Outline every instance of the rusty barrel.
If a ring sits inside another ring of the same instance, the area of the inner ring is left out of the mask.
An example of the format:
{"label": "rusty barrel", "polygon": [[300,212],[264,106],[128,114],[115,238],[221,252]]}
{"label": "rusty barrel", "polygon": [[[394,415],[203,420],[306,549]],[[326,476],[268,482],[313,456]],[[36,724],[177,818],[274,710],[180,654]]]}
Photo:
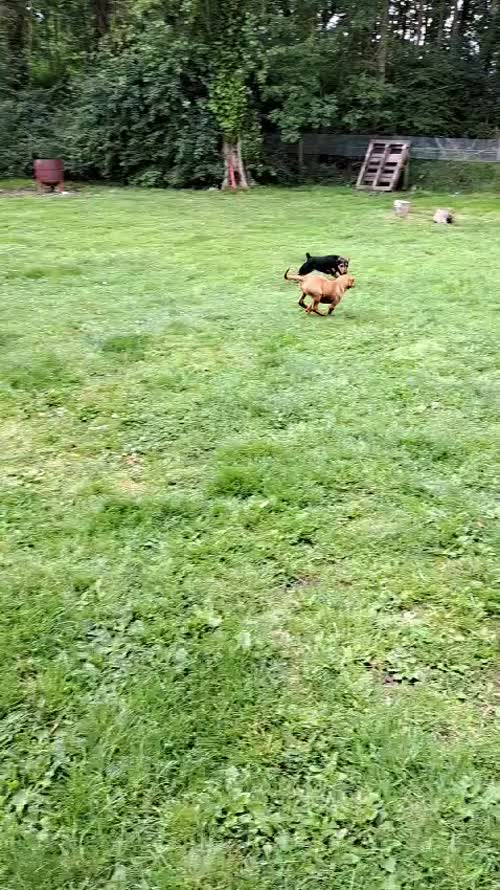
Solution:
{"label": "rusty barrel", "polygon": [[64,181],[64,169],[62,160],[58,159],[36,159],[34,162],[34,169],[36,180],[41,184],[55,187]]}

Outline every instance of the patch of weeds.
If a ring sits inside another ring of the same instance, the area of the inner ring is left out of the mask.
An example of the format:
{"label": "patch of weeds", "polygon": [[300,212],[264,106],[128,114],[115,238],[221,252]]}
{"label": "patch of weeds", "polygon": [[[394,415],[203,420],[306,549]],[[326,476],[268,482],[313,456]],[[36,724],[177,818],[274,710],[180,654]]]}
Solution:
{"label": "patch of weeds", "polygon": [[14,270],[10,270],[6,273],[8,278],[14,279],[19,278],[24,278],[35,281],[43,279],[47,277],[47,267],[33,267]]}
{"label": "patch of weeds", "polygon": [[243,499],[252,497],[258,494],[263,494],[265,489],[265,480],[263,474],[258,472],[255,468],[249,467],[240,467],[228,466],[220,469],[210,487],[211,494],[218,496],[227,496],[243,498]]}
{"label": "patch of weeds", "polygon": [[309,504],[321,497],[320,490],[309,489],[305,492],[301,479],[286,464],[276,466],[266,463],[252,462],[246,465],[236,466],[229,465],[221,467],[216,473],[208,488],[208,492],[211,496],[224,497],[234,497],[244,500],[254,497],[264,497],[267,501],[269,510],[283,509],[283,505],[289,504],[294,502],[301,506],[305,502]]}
{"label": "patch of weeds", "polygon": [[193,388],[193,382],[188,375],[180,370],[159,372],[153,379],[147,380],[147,385],[157,387],[160,391],[164,390],[168,392],[181,393]]}
{"label": "patch of weeds", "polygon": [[5,331],[0,331],[0,349],[5,351],[13,347],[16,342],[21,336],[13,331]]}
{"label": "patch of weeds", "polygon": [[461,448],[451,441],[437,441],[422,436],[412,435],[401,438],[401,445],[413,456],[418,459],[436,462],[457,463],[463,456]]}
{"label": "patch of weeds", "polygon": [[442,524],[442,528],[438,532],[438,540],[434,543],[429,543],[426,548],[429,552],[444,555],[449,559],[459,559],[465,556],[486,555],[494,556],[495,551],[493,541],[489,542],[485,524],[480,519],[474,523],[465,523],[459,518],[454,518]]}
{"label": "patch of weeds", "polygon": [[491,587],[489,591],[488,589],[483,596],[483,603],[486,614],[493,617],[500,616],[500,581],[496,581]]}
{"label": "patch of weeds", "polygon": [[275,442],[264,439],[244,442],[240,443],[228,444],[219,449],[217,456],[221,464],[247,464],[252,461],[263,460],[274,458],[286,457],[286,449],[282,446]]}
{"label": "patch of weeds", "polygon": [[48,279],[55,281],[69,277],[71,278],[82,275],[82,270],[79,266],[64,264],[53,266],[48,264],[44,267],[34,267],[26,269],[7,270],[6,277],[11,280],[22,279],[26,279],[34,281],[40,281],[44,279]]}
{"label": "patch of weeds", "polygon": [[258,362],[261,368],[265,370],[270,370],[278,368],[285,362],[288,352],[294,348],[296,349],[299,342],[292,334],[280,335],[274,337],[263,343],[260,347],[260,352]]}
{"label": "patch of weeds", "polygon": [[107,496],[90,521],[90,534],[115,533],[125,534],[135,529],[146,531],[155,529],[159,530],[167,528],[171,523],[194,518],[200,514],[200,501],[194,497],[173,494],[162,498],[152,497],[128,498],[124,496]]}
{"label": "patch of weeds", "polygon": [[313,502],[322,496],[322,485],[313,472],[313,478],[304,479],[287,448],[274,441],[257,440],[238,444],[229,445],[217,451],[217,469],[207,489],[212,496],[239,498],[243,500],[254,497],[265,497],[268,501],[269,510],[287,503],[299,504]]}
{"label": "patch of weeds", "polygon": [[163,333],[166,336],[189,336],[192,332],[192,328],[188,322],[180,318],[172,318],[164,328]]}
{"label": "patch of weeds", "polygon": [[26,356],[16,361],[14,357],[9,361],[3,364],[2,371],[2,379],[14,389],[23,390],[30,392],[34,392],[53,389],[59,386],[65,386],[78,382],[79,374],[54,354],[41,352],[31,356]]}
{"label": "patch of weeds", "polygon": [[131,334],[115,335],[105,340],[102,346],[102,351],[120,357],[134,361],[144,359],[147,351],[150,347],[153,341],[153,336],[145,333]]}
{"label": "patch of weeds", "polygon": [[[255,781],[248,770],[229,767],[220,785],[210,788],[203,798],[206,816],[215,834],[223,840],[236,844],[241,851],[264,859],[293,851],[297,854],[311,844],[319,851],[331,851],[348,835],[351,845],[367,844],[385,817],[383,801],[376,792],[361,790],[349,794],[343,786],[344,775],[337,767],[337,758],[324,752],[320,759],[307,758],[308,768],[294,773],[295,793],[291,793],[292,786],[286,771],[270,782],[272,775],[259,775],[257,786],[260,790],[255,794]],[[298,761],[291,749],[288,755],[290,762],[300,763],[300,752]]]}

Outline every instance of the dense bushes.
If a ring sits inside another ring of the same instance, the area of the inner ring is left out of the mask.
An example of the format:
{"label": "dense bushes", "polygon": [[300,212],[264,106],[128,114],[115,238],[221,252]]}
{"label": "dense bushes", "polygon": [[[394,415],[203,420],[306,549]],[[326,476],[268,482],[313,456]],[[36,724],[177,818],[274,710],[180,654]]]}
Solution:
{"label": "dense bushes", "polygon": [[208,96],[203,87],[205,73],[202,57],[192,52],[187,41],[176,38],[161,23],[153,22],[133,40],[117,49],[109,40],[102,43],[98,58],[66,86],[25,88],[16,92],[4,90],[0,98],[0,175],[20,175],[30,171],[33,157],[63,155],[68,173],[79,178],[100,178],[151,186],[200,186],[220,179],[221,167],[218,131],[208,105]]}
{"label": "dense bushes", "polygon": [[4,94],[0,101],[0,176],[16,176],[30,173],[32,169],[32,158],[37,157],[54,157],[64,152],[64,127],[63,122],[65,97],[62,88],[35,88],[24,90],[15,95]]}
{"label": "dense bushes", "polygon": [[[257,6],[248,0],[233,0],[231,8],[238,20],[228,25],[229,8],[198,0],[121,0],[112,6],[100,0],[66,0],[67,15],[62,17],[51,3],[40,3],[40,9],[11,0],[0,0],[0,14],[5,6],[10,15],[0,19],[0,176],[28,173],[33,156],[63,155],[69,176],[82,179],[104,179],[147,186],[205,186],[221,182],[221,148],[226,112],[238,104],[238,134],[248,171],[257,181],[291,183],[310,178],[350,178],[351,172],[320,164],[304,170],[270,145],[270,133],[294,143],[303,132],[325,127],[340,132],[497,136],[500,89],[500,9],[483,0],[460,5],[453,0],[430,0],[426,5],[408,0],[403,4],[366,0],[340,0],[333,15],[330,0],[265,0]],[[471,172],[458,177],[465,188],[479,177]],[[423,184],[431,182],[430,172],[414,172]]]}
{"label": "dense bushes", "polygon": [[70,97],[71,116],[67,117],[63,137],[68,165],[76,176],[105,178],[151,186],[171,185],[180,186],[200,186],[220,177],[219,135],[208,107],[208,97],[200,89],[204,74],[202,57],[194,58],[187,42],[174,37],[170,31],[154,22],[140,37],[116,53],[110,43],[103,45],[96,71],[87,73]]}

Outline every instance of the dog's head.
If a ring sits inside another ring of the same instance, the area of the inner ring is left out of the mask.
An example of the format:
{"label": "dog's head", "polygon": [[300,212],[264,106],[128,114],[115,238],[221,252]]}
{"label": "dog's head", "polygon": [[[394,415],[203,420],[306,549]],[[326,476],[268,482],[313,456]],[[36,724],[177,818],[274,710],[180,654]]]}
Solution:
{"label": "dog's head", "polygon": [[354,287],[355,285],[355,280],[354,276],[350,275],[347,275],[347,288],[349,289]]}
{"label": "dog's head", "polygon": [[342,257],[338,257],[336,265],[336,269],[339,275],[347,274],[349,266],[349,259]]}

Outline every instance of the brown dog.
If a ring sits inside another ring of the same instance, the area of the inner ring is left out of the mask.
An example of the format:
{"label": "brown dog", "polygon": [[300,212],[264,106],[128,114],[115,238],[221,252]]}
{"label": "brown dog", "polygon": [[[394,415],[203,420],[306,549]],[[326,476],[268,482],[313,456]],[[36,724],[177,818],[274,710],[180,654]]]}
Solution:
{"label": "brown dog", "polygon": [[[288,275],[288,269],[284,276],[285,280],[291,280],[299,282],[302,292],[299,301],[299,305],[303,307],[309,313],[313,312],[322,316],[331,314],[339,303],[347,290],[355,286],[355,278],[351,275],[345,274],[340,276],[334,280],[330,280],[316,274],[309,274],[304,276],[298,275]],[[318,309],[319,303],[326,303],[330,305],[327,313],[321,313]],[[305,304],[305,296],[311,296],[312,302],[308,305]]]}

